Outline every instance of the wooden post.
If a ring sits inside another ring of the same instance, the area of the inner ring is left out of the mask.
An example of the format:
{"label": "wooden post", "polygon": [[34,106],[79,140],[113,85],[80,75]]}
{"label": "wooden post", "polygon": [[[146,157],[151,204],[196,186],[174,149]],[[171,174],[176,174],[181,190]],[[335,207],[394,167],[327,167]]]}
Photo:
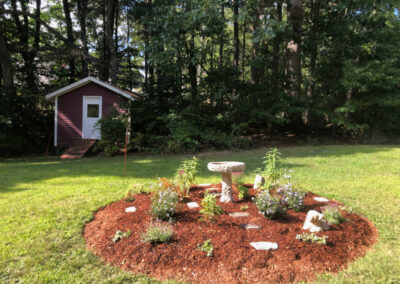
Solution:
{"label": "wooden post", "polygon": [[123,176],[125,176],[126,170],[126,166],[127,154],[127,150],[128,134],[128,128],[126,128],[125,143],[125,154],[124,161]]}

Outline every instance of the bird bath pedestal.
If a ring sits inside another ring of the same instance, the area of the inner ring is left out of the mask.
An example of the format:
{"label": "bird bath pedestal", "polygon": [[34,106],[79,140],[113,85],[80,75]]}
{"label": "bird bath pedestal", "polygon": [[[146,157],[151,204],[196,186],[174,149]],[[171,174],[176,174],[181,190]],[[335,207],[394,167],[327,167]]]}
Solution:
{"label": "bird bath pedestal", "polygon": [[208,170],[215,172],[221,172],[222,176],[222,192],[220,200],[220,202],[232,202],[233,200],[232,185],[232,172],[243,172],[245,169],[245,163],[241,162],[210,162],[207,166]]}

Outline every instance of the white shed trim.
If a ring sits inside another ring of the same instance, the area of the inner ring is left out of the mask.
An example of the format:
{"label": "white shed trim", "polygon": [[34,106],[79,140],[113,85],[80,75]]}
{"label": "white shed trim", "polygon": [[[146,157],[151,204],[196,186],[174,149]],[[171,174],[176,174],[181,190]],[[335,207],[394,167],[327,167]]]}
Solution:
{"label": "white shed trim", "polygon": [[137,99],[129,92],[120,89],[115,87],[115,86],[109,84],[101,81],[93,77],[90,76],[71,84],[58,90],[53,92],[45,96],[46,100],[50,100],[57,97],[62,95],[71,91],[87,84],[91,82],[95,83],[116,93],[121,95],[133,101]]}
{"label": "white shed trim", "polygon": [[55,100],[55,104],[54,121],[54,145],[56,148],[57,144],[57,139],[58,123],[58,97],[56,97]]}

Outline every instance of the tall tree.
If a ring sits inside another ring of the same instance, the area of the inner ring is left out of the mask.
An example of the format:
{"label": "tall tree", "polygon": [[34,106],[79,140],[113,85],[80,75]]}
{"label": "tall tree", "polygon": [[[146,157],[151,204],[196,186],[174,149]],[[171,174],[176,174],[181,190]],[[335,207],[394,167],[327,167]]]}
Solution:
{"label": "tall tree", "polygon": [[88,59],[88,46],[87,31],[87,27],[86,23],[87,19],[87,10],[88,0],[77,0],[78,8],[78,15],[80,27],[80,33],[81,45],[83,52],[84,56],[81,57],[82,63],[82,76],[80,77],[87,77],[89,74],[87,57]]}
{"label": "tall tree", "polygon": [[70,8],[68,0],[63,0],[63,8],[65,17],[67,32],[67,45],[69,56],[69,80],[71,83],[75,81],[75,58],[71,51],[74,46],[74,38],[72,22],[71,17]]}
{"label": "tall tree", "polygon": [[290,79],[291,89],[291,94],[295,97],[299,97],[301,90],[302,75],[301,72],[301,31],[303,19],[303,13],[302,0],[288,0],[287,6],[288,12],[288,20],[291,25],[292,29],[292,33],[291,40],[287,44],[286,50],[287,62],[287,73]]}

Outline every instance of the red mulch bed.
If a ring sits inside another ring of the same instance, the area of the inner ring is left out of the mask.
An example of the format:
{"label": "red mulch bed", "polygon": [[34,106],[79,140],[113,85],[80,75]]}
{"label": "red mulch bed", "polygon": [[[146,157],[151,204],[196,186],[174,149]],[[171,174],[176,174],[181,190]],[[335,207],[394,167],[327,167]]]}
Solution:
{"label": "red mulch bed", "polygon": [[[342,214],[350,221],[343,224],[331,226],[331,230],[316,234],[329,236],[327,245],[309,244],[295,239],[296,235],[305,232],[302,227],[307,211],[312,209],[318,211],[327,204],[313,200],[314,194],[308,193],[305,198],[305,209],[300,212],[289,210],[287,216],[279,220],[270,220],[262,216],[251,201],[247,202],[238,201],[237,190],[234,190],[234,203],[220,203],[225,212],[216,223],[200,222],[199,208],[191,209],[184,205],[177,212],[176,221],[173,225],[174,235],[172,242],[167,244],[151,245],[142,241],[141,236],[152,220],[149,214],[152,194],[137,194],[133,203],[122,200],[112,203],[94,213],[94,220],[86,224],[83,233],[88,248],[108,263],[137,274],[146,274],[159,280],[172,279],[198,283],[246,283],[311,281],[315,279],[316,273],[335,272],[346,267],[347,263],[365,254],[366,250],[377,241],[377,229],[368,219],[342,211]],[[279,249],[274,251],[257,251],[248,243],[258,241],[278,242]],[[214,257],[208,257],[197,246],[210,238],[214,248]],[[205,188],[195,187],[190,190],[190,201],[195,201],[200,204]],[[126,231],[130,230],[132,235],[114,244],[112,240],[117,230]],[[227,215],[231,212],[242,212],[240,207],[248,205],[249,217],[234,218]],[[245,223],[261,225],[261,229],[244,229],[239,225]],[[138,209],[135,213],[125,213],[125,207],[134,206]],[[255,196],[256,192],[250,189],[251,196]],[[331,205],[340,203],[329,201]]]}

